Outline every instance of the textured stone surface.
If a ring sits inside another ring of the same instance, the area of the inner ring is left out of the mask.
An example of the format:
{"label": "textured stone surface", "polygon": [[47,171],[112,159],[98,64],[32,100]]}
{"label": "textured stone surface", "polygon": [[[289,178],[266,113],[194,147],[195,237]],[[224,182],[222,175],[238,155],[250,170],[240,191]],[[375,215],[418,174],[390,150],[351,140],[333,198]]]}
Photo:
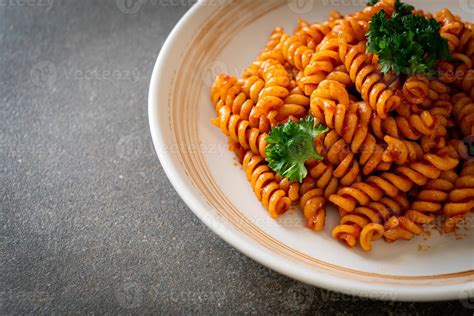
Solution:
{"label": "textured stone surface", "polygon": [[1,232],[0,314],[35,313],[162,313],[260,312],[326,314],[432,314],[442,310],[448,315],[474,313],[459,301],[431,304],[410,304],[372,301],[333,293],[303,285],[269,270],[238,253],[203,226],[180,199],[168,181],[152,148],[147,119],[147,90],[153,64],[167,35],[178,20],[189,9],[191,1],[145,1],[141,8],[131,7],[132,14],[122,13],[124,0],[111,1],[72,0],[40,1],[0,0],[0,163],[0,214]]}

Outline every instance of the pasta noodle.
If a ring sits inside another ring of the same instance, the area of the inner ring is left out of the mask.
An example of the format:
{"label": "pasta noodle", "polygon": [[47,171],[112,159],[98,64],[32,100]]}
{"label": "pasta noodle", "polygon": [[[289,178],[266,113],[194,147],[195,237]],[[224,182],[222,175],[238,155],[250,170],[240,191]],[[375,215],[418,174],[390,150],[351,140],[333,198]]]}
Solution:
{"label": "pasta noodle", "polygon": [[[383,224],[389,220],[392,216],[401,214],[408,206],[408,201],[405,196],[401,195],[394,198],[385,197],[376,202],[371,202],[366,206],[357,208],[351,213],[344,212],[339,225],[334,228],[333,233],[334,238],[342,241],[350,247],[355,247],[357,240],[360,240],[361,246],[365,251],[370,251],[372,247],[371,245],[372,241],[379,239],[384,236],[385,230]],[[375,236],[373,235],[375,231]]]}
{"label": "pasta noodle", "polygon": [[362,99],[369,104],[372,109],[377,112],[378,116],[385,120],[389,112],[397,108],[400,104],[400,98],[388,87],[382,81],[382,76],[373,64],[367,62],[366,50],[366,46],[365,42],[362,42],[349,49],[346,39],[341,37],[339,41],[341,58],[350,75],[352,80],[355,84],[358,92],[362,95]]}
{"label": "pasta noodle", "polygon": [[303,193],[300,201],[300,205],[307,223],[307,227],[315,231],[321,231],[324,227],[326,214],[325,205],[325,200],[323,196],[322,197],[323,191],[320,189],[313,189]]}
{"label": "pasta noodle", "polygon": [[436,179],[440,177],[442,171],[448,171],[455,168],[460,161],[448,156],[442,156],[434,154],[425,154],[422,161],[411,162],[395,168],[393,172],[385,172],[378,176],[371,176],[366,179],[364,183],[356,183],[349,187],[345,187],[340,189],[337,194],[331,196],[329,200],[334,204],[347,212],[352,212],[357,205],[366,205],[371,201],[377,201],[385,195],[393,197],[397,196],[401,192],[408,192],[412,188],[414,184],[421,185],[426,185],[429,179]]}
{"label": "pasta noodle", "polygon": [[276,175],[267,165],[263,158],[248,151],[245,155],[242,163],[248,179],[250,181],[256,195],[259,200],[262,201],[263,206],[267,209],[272,217],[276,218],[280,215],[286,212],[291,204],[291,201],[286,192],[280,188],[279,184],[275,180]]}
{"label": "pasta noodle", "polygon": [[474,135],[474,100],[463,93],[460,93],[453,96],[454,110],[454,114],[462,132],[464,136]]}
{"label": "pasta noodle", "polygon": [[[474,35],[472,23],[463,21],[446,9],[433,15],[420,10],[411,12],[418,17],[433,18],[440,24],[439,36],[446,40],[452,59],[438,61],[434,69],[438,76],[423,74],[400,75],[380,70],[381,56],[367,52],[368,32],[374,17],[383,10],[388,18],[397,10],[393,0],[384,0],[346,17],[334,10],[326,23],[313,23],[300,19],[294,33],[288,34],[280,27],[274,29],[265,47],[257,59],[244,70],[241,79],[222,74],[217,77],[211,89],[211,99],[217,116],[211,121],[228,138],[229,148],[238,157],[257,198],[274,219],[289,210],[291,205],[299,205],[307,227],[315,232],[325,229],[326,205],[336,206],[341,220],[332,230],[333,238],[352,248],[359,244],[364,251],[371,251],[376,240],[382,239],[390,243],[399,240],[410,240],[441,220],[445,233],[453,232],[466,222],[466,218],[474,209],[474,160],[472,156],[474,142]],[[272,132],[289,122],[300,124],[310,116],[329,129],[326,133],[308,138],[319,158],[306,159],[299,167],[307,170],[297,181],[280,175],[269,159]]]}
{"label": "pasta noodle", "polygon": [[443,211],[446,219],[444,226],[445,232],[452,232],[456,227],[474,207],[474,165],[471,161],[464,166],[459,178],[455,182],[455,189],[450,192],[449,197],[449,203],[445,204]]}

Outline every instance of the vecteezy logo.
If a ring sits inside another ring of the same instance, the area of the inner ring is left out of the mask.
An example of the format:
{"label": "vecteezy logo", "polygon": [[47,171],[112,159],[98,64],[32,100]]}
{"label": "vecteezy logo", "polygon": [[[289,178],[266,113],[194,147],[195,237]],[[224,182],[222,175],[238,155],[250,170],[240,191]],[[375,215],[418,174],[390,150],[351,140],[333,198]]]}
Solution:
{"label": "vecteezy logo", "polygon": [[228,74],[229,70],[227,66],[224,62],[220,61],[215,61],[210,63],[204,68],[203,75],[203,80],[205,84],[210,88],[213,84],[216,77],[221,74]]}
{"label": "vecteezy logo", "polygon": [[470,14],[474,14],[474,0],[458,0],[459,5],[460,7],[465,13]]}
{"label": "vecteezy logo", "polygon": [[54,228],[58,226],[58,220],[55,214],[52,210],[41,208],[37,208],[39,209],[35,209],[30,218],[30,223],[29,221],[31,231],[36,234],[41,235],[47,235],[53,232]]}
{"label": "vecteezy logo", "polygon": [[468,282],[459,293],[458,296],[459,300],[464,307],[468,309],[474,309],[474,283],[472,282]]}
{"label": "vecteezy logo", "polygon": [[288,6],[292,12],[296,13],[297,14],[305,14],[313,10],[315,4],[315,0],[288,0]]}
{"label": "vecteezy logo", "polygon": [[121,138],[116,146],[116,151],[118,156],[126,161],[133,161],[139,159],[142,154],[143,150],[143,146],[141,138],[137,136],[132,135],[128,135]]}
{"label": "vecteezy logo", "polygon": [[33,66],[30,72],[30,76],[32,81],[34,85],[44,88],[46,87],[50,87],[56,82],[58,73],[55,64],[49,61],[41,61]]}
{"label": "vecteezy logo", "polygon": [[288,289],[287,293],[284,300],[285,305],[290,309],[294,311],[299,311],[303,312],[309,309],[315,300],[315,289],[311,286],[299,283]]}
{"label": "vecteezy logo", "polygon": [[126,14],[134,14],[138,12],[141,8],[144,3],[145,0],[116,0],[116,5],[120,11]]}
{"label": "vecteezy logo", "polygon": [[132,309],[137,308],[141,306],[143,302],[143,290],[141,286],[135,282],[128,282],[119,287],[116,291],[116,299],[120,306],[126,309]]}

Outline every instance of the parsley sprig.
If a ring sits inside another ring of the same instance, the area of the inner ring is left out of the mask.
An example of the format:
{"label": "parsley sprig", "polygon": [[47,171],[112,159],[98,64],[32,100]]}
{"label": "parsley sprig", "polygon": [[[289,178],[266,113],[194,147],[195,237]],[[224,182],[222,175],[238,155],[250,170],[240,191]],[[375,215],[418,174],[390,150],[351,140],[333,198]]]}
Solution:
{"label": "parsley sprig", "polygon": [[414,7],[397,0],[395,4],[396,11],[390,18],[383,10],[372,17],[368,34],[367,50],[372,53],[378,56],[380,69],[384,73],[391,72],[397,75],[401,74],[410,75],[420,74],[436,76],[435,67],[440,60],[452,60],[447,41],[440,36],[440,24],[433,18],[427,19],[422,16],[413,14]]}
{"label": "parsley sprig", "polygon": [[287,178],[291,181],[295,181],[302,182],[308,172],[305,166],[305,162],[311,159],[323,160],[323,157],[315,150],[314,138],[328,131],[328,129],[320,123],[316,124],[313,116],[309,115],[305,118],[297,122],[290,121],[271,130],[266,140],[268,144],[265,151],[267,157],[266,159],[270,168],[282,176]]}

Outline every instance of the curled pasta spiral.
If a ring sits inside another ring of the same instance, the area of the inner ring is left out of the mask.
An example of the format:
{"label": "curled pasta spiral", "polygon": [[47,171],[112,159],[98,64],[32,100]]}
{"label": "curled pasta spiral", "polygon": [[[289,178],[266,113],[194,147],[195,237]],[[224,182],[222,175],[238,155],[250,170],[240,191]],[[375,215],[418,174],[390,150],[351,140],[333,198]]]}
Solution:
{"label": "curled pasta spiral", "polygon": [[[223,133],[228,136],[234,141],[239,143],[243,148],[261,156],[265,159],[265,151],[267,134],[271,127],[270,120],[265,116],[261,116],[257,118],[256,111],[253,100],[247,97],[247,93],[251,95],[262,86],[257,82],[263,82],[255,76],[251,77],[244,81],[243,86],[239,86],[239,82],[234,78],[226,75],[221,75],[216,79],[211,92],[218,116],[216,119],[212,120],[213,124],[220,128]],[[269,115],[274,122],[282,122],[290,118],[297,118],[305,116],[307,112],[306,108],[309,107],[309,98],[304,95],[299,88],[294,88],[284,100],[276,118]],[[257,99],[265,96],[265,88],[260,90]]]}
{"label": "curled pasta spiral", "polygon": [[452,100],[454,105],[454,113],[457,122],[464,136],[474,135],[474,101],[464,93],[459,93],[454,95]]}
{"label": "curled pasta spiral", "polygon": [[222,74],[217,77],[212,86],[211,91],[211,97],[214,107],[217,111],[218,107],[223,106],[221,105],[231,104],[240,91],[240,87],[239,87],[237,79],[234,77]]}
{"label": "curled pasta spiral", "polygon": [[[432,136],[440,132],[439,128],[440,126],[439,118],[428,111],[423,111],[419,114],[410,114],[409,117],[400,116],[392,116],[384,120],[376,116],[371,119],[371,127],[374,134],[378,139],[383,139],[386,135],[397,138],[406,138],[410,140],[419,140],[423,135]],[[442,133],[446,133],[445,129]]]}
{"label": "curled pasta spiral", "polygon": [[416,236],[424,232],[423,226],[429,224],[433,223],[435,215],[439,213],[443,208],[444,203],[448,201],[450,194],[454,188],[457,175],[454,170],[441,171],[439,178],[431,179],[423,186],[416,199],[412,204],[410,209],[406,211],[404,215],[399,217],[393,217],[388,220],[385,225],[386,230],[384,236],[387,242],[393,242],[399,240],[410,240]]}
{"label": "curled pasta spiral", "polygon": [[339,46],[337,38],[330,38],[324,40],[318,47],[310,62],[304,70],[299,80],[299,83],[306,95],[311,95],[318,85],[321,82],[338,66],[341,64],[338,52]]}
{"label": "curled pasta spiral", "polygon": [[265,81],[257,75],[253,75],[243,80],[242,89],[242,90],[255,104],[258,102],[260,93],[265,87]]}
{"label": "curled pasta spiral", "polygon": [[394,1],[392,0],[382,0],[375,4],[376,5],[366,7],[362,11],[354,13],[348,17],[361,21],[370,22],[373,16],[382,10],[384,10],[388,15],[392,15],[395,11]]}
{"label": "curled pasta spiral", "polygon": [[457,178],[454,185],[454,190],[451,191],[449,195],[449,202],[445,205],[443,210],[446,220],[444,224],[444,231],[449,232],[455,230],[456,226],[464,219],[466,215],[474,209],[474,162],[471,161],[466,163],[462,170],[460,177]]}
{"label": "curled pasta spiral", "polygon": [[297,182],[292,182],[287,179],[289,178],[285,178],[281,179],[281,176],[277,175],[275,179],[279,183],[279,187],[286,192],[292,203],[299,201],[300,197],[300,184]]}
{"label": "curled pasta spiral", "polygon": [[249,151],[247,151],[243,159],[243,167],[255,193],[258,199],[269,212],[272,217],[275,218],[286,212],[289,208],[291,204],[291,201],[286,192],[280,188],[279,184],[275,180],[276,175],[268,166],[263,158]]}
{"label": "curled pasta spiral", "polygon": [[273,30],[269,39],[264,49],[260,55],[255,62],[251,64],[248,68],[244,70],[243,77],[246,78],[257,74],[261,74],[261,64],[267,60],[275,60],[282,64],[286,63],[281,48],[281,41],[288,36],[281,27],[278,27]]}
{"label": "curled pasta spiral", "polygon": [[338,38],[338,34],[344,34],[345,40],[349,43],[365,40],[369,22],[374,14],[385,8],[389,12],[393,12],[393,4],[384,1],[376,5],[368,8],[347,18],[337,17],[334,22],[334,28],[316,48],[315,53],[311,55],[310,63],[307,62],[310,55],[306,49],[307,54],[299,54],[305,57],[300,65],[306,65],[300,77],[300,84],[307,95],[310,95],[322,80],[327,79],[335,79],[327,76],[337,67],[341,64],[342,57],[339,53],[340,46]]}
{"label": "curled pasta spiral", "polygon": [[334,10],[332,10],[329,14],[329,25],[333,28],[338,22],[344,18],[344,17],[341,12]]}
{"label": "curled pasta spiral", "polygon": [[466,62],[458,66],[457,67],[455,71],[456,75],[455,76],[457,80],[456,85],[464,91],[466,92],[469,97],[474,98],[474,69],[472,69],[472,63],[471,59],[467,59],[468,63]]}
{"label": "curled pasta spiral", "polygon": [[351,150],[353,154],[360,153],[360,158],[359,162],[364,174],[369,174],[376,170],[387,170],[391,165],[383,162],[383,148],[382,144],[377,143],[376,139],[369,131],[369,126],[372,116],[372,109],[363,102],[358,103],[350,101],[350,97],[344,85],[339,82],[332,80],[324,80],[313,93],[311,97],[311,112],[316,119],[335,131],[343,138],[345,142],[351,144]]}
{"label": "curled pasta spiral", "polygon": [[317,161],[310,161],[307,163],[310,176],[305,179],[302,188],[311,187],[318,188],[323,190],[323,196],[326,198],[337,192],[339,185],[339,180],[334,175],[334,168],[333,166],[322,161],[315,160]]}
{"label": "curled pasta spiral", "polygon": [[385,197],[381,198],[378,202],[371,202],[363,207],[358,207],[351,213],[343,213],[339,225],[335,227],[332,234],[335,239],[342,241],[349,247],[354,247],[359,239],[362,250],[371,251],[372,247],[372,242],[383,237],[385,230],[383,225],[389,218],[395,215],[399,215],[408,208],[408,201],[405,195],[400,195],[395,198]]}
{"label": "curled pasta spiral", "polygon": [[[248,99],[245,93],[240,92],[239,86],[235,78],[222,75],[216,79],[212,89],[213,99],[216,103],[216,107],[217,117],[211,121],[215,126],[219,127],[221,131],[233,141],[239,144],[245,150],[251,150],[254,154],[258,154],[265,159],[265,152],[267,132],[270,128],[270,124],[266,121],[261,119],[256,119],[252,114],[255,109],[252,100]],[[233,85],[228,85],[230,81]],[[225,104],[222,98],[226,100]]]}
{"label": "curled pasta spiral", "polygon": [[[384,237],[386,242],[393,242],[399,240],[409,240],[413,239],[417,235],[423,234],[423,228],[414,222],[410,217],[410,215],[405,215],[397,218],[396,216],[390,218],[384,226],[385,230]],[[407,214],[412,214],[411,212]]]}
{"label": "curled pasta spiral", "polygon": [[273,50],[277,47],[285,33],[284,32],[283,28],[279,27],[278,27],[274,29],[270,37],[270,39],[266,46],[264,50],[264,52],[272,51]]}
{"label": "curled pasta spiral", "polygon": [[338,33],[338,36],[344,36],[345,40],[350,44],[354,44],[366,40],[366,34],[369,28],[369,21],[365,20],[366,16],[361,17],[349,17],[342,20],[340,22],[334,33]]}
{"label": "curled pasta spiral", "polygon": [[290,64],[300,71],[305,69],[308,64],[309,64],[317,46],[332,29],[326,24],[318,25],[320,24],[314,24],[312,25],[308,25],[303,27],[294,34],[296,35],[289,36],[287,35],[281,38],[281,48],[283,56]]}
{"label": "curled pasta spiral", "polygon": [[[255,103],[251,97],[255,97],[258,101],[258,95],[254,95],[256,90],[260,89],[258,82],[263,82],[263,80],[259,80],[255,75],[242,82],[238,82],[236,78],[225,75],[219,75],[216,79],[211,90],[211,97],[217,113],[219,114],[221,108],[226,106],[231,110],[230,114],[239,115],[242,120],[249,121],[249,127],[256,128],[262,133],[268,133],[271,128],[271,124],[267,117],[256,117],[256,110]],[[224,127],[227,121],[223,125],[214,120],[215,125]],[[227,119],[223,112],[219,116]]]}
{"label": "curled pasta spiral", "polygon": [[367,61],[366,48],[366,43],[363,41],[351,48],[344,37],[339,37],[339,47],[340,57],[343,63],[349,72],[350,76],[362,98],[377,114],[381,119],[386,119],[389,112],[397,108],[401,102],[400,97],[395,94],[383,81],[383,77],[375,65]]}
{"label": "curled pasta spiral", "polygon": [[342,188],[335,194],[329,197],[329,201],[346,212],[351,212],[359,205],[365,206],[372,201],[377,201],[386,195],[392,197],[396,196],[401,192],[408,192],[412,188],[414,184],[421,186],[425,185],[429,179],[438,179],[442,171],[448,171],[454,169],[460,161],[447,155],[429,154],[424,154],[422,161],[412,162],[402,166],[395,168],[393,172],[384,172],[378,176],[370,176],[363,182],[359,182],[347,187]]}
{"label": "curled pasta spiral", "polygon": [[310,100],[303,92],[299,87],[296,87],[291,90],[289,95],[284,99],[284,103],[278,112],[276,119],[277,123],[281,123],[286,122],[290,119],[296,120],[303,117],[307,116],[309,106],[310,104]]}
{"label": "curled pasta spiral", "polygon": [[471,23],[463,23],[458,17],[453,15],[448,9],[444,9],[436,14],[436,19],[442,24],[441,31],[441,36],[447,40],[455,62],[461,64],[455,69],[457,85],[463,90],[472,98],[474,98],[474,71],[472,67],[474,52],[474,35]]}
{"label": "curled pasta spiral", "polygon": [[[474,209],[474,162],[471,158],[466,161],[462,167],[458,176],[453,179],[454,189],[450,192],[448,200],[443,209],[445,220],[443,228],[445,232],[452,232],[462,223],[467,214]],[[470,155],[469,149],[466,144],[459,140],[451,140],[446,148],[450,155],[458,159],[464,158],[468,158]]]}
{"label": "curled pasta spiral", "polygon": [[422,147],[425,152],[429,152],[433,149],[440,149],[444,147],[446,143],[447,129],[451,123],[450,118],[453,108],[448,95],[450,89],[446,84],[438,80],[429,80],[425,77],[421,76],[414,76],[407,79],[403,87],[402,94],[405,101],[397,110],[398,116],[394,117],[390,117],[385,121],[375,117],[371,124],[375,134],[379,137],[383,137],[384,132],[391,136],[396,137],[403,136],[411,140],[421,140]]}
{"label": "curled pasta spiral", "polygon": [[337,67],[331,72],[330,72],[326,78],[326,80],[331,80],[336,81],[342,84],[347,88],[348,88],[354,85],[353,84],[349,75],[344,65],[341,65]]}
{"label": "curled pasta spiral", "polygon": [[423,151],[422,147],[418,143],[399,139],[388,135],[383,138],[387,144],[387,148],[383,154],[383,161],[389,163],[395,163],[399,165],[407,164],[405,163],[409,162],[413,162],[418,161],[423,158]]}
{"label": "curled pasta spiral", "polygon": [[254,154],[258,154],[265,159],[265,149],[267,145],[266,138],[268,135],[265,133],[261,133],[258,128],[251,128],[249,121],[243,119],[238,115],[231,114],[230,108],[226,106],[222,106],[219,110],[217,119],[211,120],[213,124],[220,128],[220,129],[225,135],[230,137],[233,141],[239,143],[245,150],[251,150]]}
{"label": "curled pasta spiral", "polygon": [[454,52],[467,52],[468,57],[474,55],[474,38],[472,35],[472,30],[469,25],[462,22],[458,17],[453,15],[448,9],[444,9],[437,13],[435,17],[442,25],[440,33],[443,38],[447,40],[451,51]]}
{"label": "curled pasta spiral", "polygon": [[325,199],[323,196],[323,190],[315,188],[317,189],[312,189],[305,192],[303,190],[300,202],[300,206],[306,221],[306,226],[311,229],[315,231],[321,231],[324,227],[326,214],[325,205]]}
{"label": "curled pasta spiral", "polygon": [[316,119],[328,127],[335,130],[338,134],[342,136],[347,143],[352,143],[352,152],[357,152],[361,146],[367,135],[369,122],[372,115],[372,110],[363,103],[351,103],[349,94],[344,85],[339,82],[332,80],[323,80],[311,96],[311,112]]}
{"label": "curled pasta spiral", "polygon": [[270,59],[263,62],[261,65],[263,79],[265,82],[265,87],[259,93],[259,97],[256,106],[256,117],[267,116],[272,112],[274,113],[270,117],[276,117],[278,111],[284,103],[284,99],[290,94],[288,88],[290,84],[290,77],[284,66],[276,60]]}
{"label": "curled pasta spiral", "polygon": [[429,93],[429,81],[426,77],[417,75],[418,76],[412,76],[407,79],[403,85],[402,92],[405,99],[409,102],[413,104],[420,104],[424,102]]}
{"label": "curled pasta spiral", "polygon": [[401,217],[397,218],[393,218],[387,222],[385,236],[386,240],[392,242],[400,239],[409,240],[423,232],[423,225],[429,224],[433,223],[435,214],[442,210],[444,203],[448,200],[449,194],[454,187],[454,182],[458,174],[451,170],[442,172],[438,179],[430,179],[419,193],[416,200],[412,204],[411,208]]}
{"label": "curled pasta spiral", "polygon": [[449,94],[452,90],[450,86],[438,79],[430,79],[429,82],[428,86],[429,90],[428,91],[428,95],[424,102],[422,104],[423,108],[429,108],[433,103],[434,102],[438,100],[449,100]]}
{"label": "curled pasta spiral", "polygon": [[314,49],[312,49],[306,46],[304,37],[296,35],[291,36],[287,36],[282,39],[281,47],[283,56],[291,65],[297,67],[295,68],[299,70],[303,70],[309,63],[311,58],[314,53]]}
{"label": "curled pasta spiral", "polygon": [[305,45],[310,49],[314,51],[319,44],[321,43],[324,38],[332,29],[331,22],[327,22],[322,24],[310,24],[306,25],[296,32],[295,31],[295,35],[301,36],[304,40]]}
{"label": "curled pasta spiral", "polygon": [[350,146],[333,130],[321,136],[316,139],[317,146],[316,144],[317,151],[323,155],[328,163],[336,167],[333,172],[333,176],[339,180],[341,185],[348,186],[355,182],[360,180],[360,167],[358,162],[354,153],[351,153]]}

